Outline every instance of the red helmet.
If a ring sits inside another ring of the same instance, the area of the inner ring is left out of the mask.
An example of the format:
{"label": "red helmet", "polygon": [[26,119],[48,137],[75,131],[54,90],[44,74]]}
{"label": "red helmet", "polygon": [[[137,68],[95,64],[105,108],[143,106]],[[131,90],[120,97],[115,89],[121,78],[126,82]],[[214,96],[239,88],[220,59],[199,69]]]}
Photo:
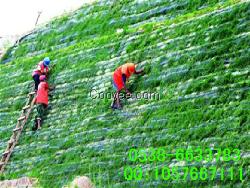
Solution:
{"label": "red helmet", "polygon": [[39,78],[40,81],[44,81],[46,78],[46,76],[45,75],[41,75]]}

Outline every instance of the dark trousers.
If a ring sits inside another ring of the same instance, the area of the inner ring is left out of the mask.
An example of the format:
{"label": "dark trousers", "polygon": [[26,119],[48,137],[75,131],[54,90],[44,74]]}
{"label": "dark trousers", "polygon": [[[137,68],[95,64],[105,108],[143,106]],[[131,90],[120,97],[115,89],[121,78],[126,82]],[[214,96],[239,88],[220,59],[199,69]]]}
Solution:
{"label": "dark trousers", "polygon": [[35,83],[35,90],[37,91],[38,90],[38,86],[40,82],[40,81],[39,77],[41,77],[37,74],[33,76],[33,79]]}
{"label": "dark trousers", "polygon": [[44,116],[46,112],[47,105],[45,104],[36,104],[37,114],[36,118],[39,118],[40,120],[43,119]]}

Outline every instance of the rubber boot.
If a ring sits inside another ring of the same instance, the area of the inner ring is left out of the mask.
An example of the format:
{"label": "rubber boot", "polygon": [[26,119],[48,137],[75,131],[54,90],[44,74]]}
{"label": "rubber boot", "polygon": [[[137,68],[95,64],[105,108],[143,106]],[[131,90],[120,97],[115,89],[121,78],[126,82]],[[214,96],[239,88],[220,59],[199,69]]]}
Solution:
{"label": "rubber boot", "polygon": [[111,107],[112,109],[116,109],[117,107],[115,100],[114,99],[111,105]]}
{"label": "rubber boot", "polygon": [[35,131],[36,131],[38,127],[38,123],[36,118],[34,121],[33,127],[32,125],[32,130]]}
{"label": "rubber boot", "polygon": [[121,105],[119,106],[118,107],[116,103],[114,103],[113,105],[112,103],[112,107],[111,105],[112,109],[116,109],[121,110],[122,109]]}
{"label": "rubber boot", "polygon": [[41,129],[41,118],[37,118],[37,130]]}

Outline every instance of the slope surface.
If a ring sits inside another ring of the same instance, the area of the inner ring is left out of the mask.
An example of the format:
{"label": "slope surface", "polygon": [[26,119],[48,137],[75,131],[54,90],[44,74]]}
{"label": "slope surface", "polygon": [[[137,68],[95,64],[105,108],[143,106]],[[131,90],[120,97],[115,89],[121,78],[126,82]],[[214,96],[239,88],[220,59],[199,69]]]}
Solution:
{"label": "slope surface", "polygon": [[[61,187],[68,184],[76,175],[84,175],[90,177],[97,187],[191,187],[219,185],[238,187],[250,187],[249,180],[249,128],[249,67],[250,22],[249,17],[250,5],[249,1],[231,0],[215,0],[211,1],[193,0],[166,1],[162,0],[125,0],[123,1],[101,1],[81,8],[73,13],[54,20],[25,37],[17,47],[12,47],[3,58],[0,68],[0,152],[4,151],[7,142],[26,99],[26,95],[32,87],[31,73],[38,61],[46,56],[50,57],[55,65],[49,82],[56,85],[56,89],[49,101],[52,107],[48,114],[41,131],[35,133],[31,131],[32,120],[27,126],[2,178],[7,179],[17,178],[22,176],[37,177],[42,187]],[[165,166],[209,166],[214,165],[219,168],[244,167],[244,180],[235,179],[196,181],[169,180],[165,181],[153,178],[129,181],[124,178],[123,171],[128,166],[140,166],[147,170]],[[238,148],[241,152],[241,159],[235,163],[210,161],[201,163],[193,162],[178,163],[174,158],[164,162],[133,163],[128,161],[128,152],[130,148],[150,148],[164,147],[174,152],[176,148],[200,147],[205,148]],[[112,92],[111,76],[116,67],[128,60],[132,60],[145,68],[147,74],[132,78],[129,83],[131,92],[156,92],[160,94],[160,100],[133,99],[123,100],[124,108],[120,112],[109,109],[111,99],[91,99],[90,92]]]}

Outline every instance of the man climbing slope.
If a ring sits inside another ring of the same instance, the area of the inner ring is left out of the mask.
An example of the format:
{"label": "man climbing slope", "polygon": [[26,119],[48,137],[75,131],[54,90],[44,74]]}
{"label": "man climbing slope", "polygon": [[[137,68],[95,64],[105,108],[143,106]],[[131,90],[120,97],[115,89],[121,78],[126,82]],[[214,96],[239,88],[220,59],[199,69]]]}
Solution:
{"label": "man climbing slope", "polygon": [[121,90],[124,89],[127,94],[130,95],[131,95],[130,91],[128,90],[126,86],[126,82],[127,82],[131,75],[136,74],[140,74],[144,71],[142,70],[136,71],[136,65],[133,63],[129,62],[122,65],[115,70],[113,76],[113,86],[115,87],[116,91],[111,107],[114,109],[121,109],[120,99],[119,95]]}
{"label": "man climbing slope", "polygon": [[35,83],[35,91],[39,90],[38,89],[38,86],[40,82],[39,78],[41,75],[45,75],[47,76],[49,71],[49,67],[50,61],[49,57],[45,57],[47,58],[44,58],[44,60],[40,62],[39,63],[37,66],[37,68],[33,71],[32,76]]}
{"label": "man climbing slope", "polygon": [[35,121],[35,127],[34,125],[33,130],[40,129],[41,127],[41,123],[47,107],[48,105],[48,94],[49,90],[53,90],[55,88],[50,88],[48,83],[46,81],[46,76],[44,75],[42,75],[38,78],[40,79],[40,83],[38,87],[36,99],[36,103],[37,115]]}

